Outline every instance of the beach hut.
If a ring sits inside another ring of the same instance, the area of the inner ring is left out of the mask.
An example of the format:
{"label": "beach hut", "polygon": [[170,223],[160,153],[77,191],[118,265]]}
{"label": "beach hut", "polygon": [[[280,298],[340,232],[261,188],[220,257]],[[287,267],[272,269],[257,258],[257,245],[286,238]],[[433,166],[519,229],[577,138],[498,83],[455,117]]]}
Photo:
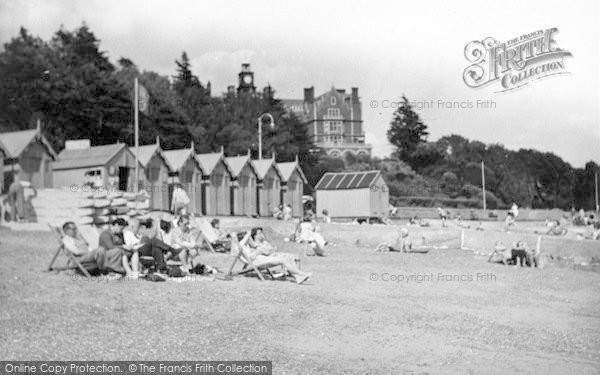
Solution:
{"label": "beach hut", "polygon": [[[6,150],[1,141],[0,144],[0,195],[4,189],[4,162],[6,155]],[[2,213],[2,207],[0,207],[0,213]],[[0,222],[2,221],[2,217],[0,217]]]}
{"label": "beach hut", "polygon": [[204,186],[202,183],[202,179],[204,172],[195,156],[193,141],[191,147],[186,149],[163,151],[164,156],[171,169],[170,176],[170,180],[168,198],[169,209],[171,203],[174,184],[178,182],[182,184],[190,200],[188,207],[188,212],[199,214],[204,212],[203,208],[204,204]]}
{"label": "beach hut", "polygon": [[351,172],[327,173],[320,179],[315,188],[316,192],[317,215],[321,216],[323,210],[327,210],[330,217],[352,218],[363,217],[384,217],[388,216],[389,197],[389,191],[380,171],[363,171],[361,172]]}
{"label": "beach hut", "polygon": [[53,172],[52,163],[56,160],[57,156],[50,144],[43,135],[39,126],[36,129],[20,131],[0,133],[0,141],[5,154],[1,165],[2,169],[3,192],[5,192],[14,180],[14,176],[18,174],[21,180],[30,182],[35,189],[53,187]]}
{"label": "beach hut", "polygon": [[202,212],[206,215],[226,215],[228,216],[232,214],[231,206],[231,180],[232,176],[231,169],[226,160],[224,154],[222,147],[220,152],[216,153],[197,154],[196,157],[204,172],[203,181],[204,179],[205,192],[204,196],[205,202],[205,210]]}
{"label": "beach hut", "polygon": [[284,204],[289,204],[292,208],[292,215],[295,217],[301,217],[303,214],[303,204],[302,200],[304,185],[308,182],[299,164],[297,156],[294,162],[277,163],[277,166],[281,173],[282,181],[281,199]]}
{"label": "beach hut", "polygon": [[249,153],[243,156],[227,157],[226,160],[231,169],[232,175],[232,199],[233,205],[232,214],[250,216],[258,214],[257,207],[257,181],[258,177]]}
{"label": "beach hut", "polygon": [[257,191],[258,210],[259,216],[271,216],[273,212],[273,209],[281,204],[281,175],[273,156],[271,159],[253,160],[252,162],[257,173],[258,180]]}
{"label": "beach hut", "polygon": [[[53,178],[55,187],[75,186],[80,189],[84,186],[97,187],[134,192],[135,184],[140,182],[140,178],[135,179],[135,156],[126,144],[120,143],[97,146],[90,146],[90,140],[78,140],[65,142],[66,147],[58,156],[58,161],[53,163]],[[143,165],[138,164],[140,175],[144,172]]]}
{"label": "beach hut", "polygon": [[[157,135],[156,143],[150,145],[140,146],[138,152],[138,159],[140,164],[144,166],[145,178],[146,186],[142,187],[150,194],[150,207],[154,210],[170,210],[169,203],[169,174],[172,170],[160,146],[160,141]],[[135,148],[132,149],[135,155]]]}

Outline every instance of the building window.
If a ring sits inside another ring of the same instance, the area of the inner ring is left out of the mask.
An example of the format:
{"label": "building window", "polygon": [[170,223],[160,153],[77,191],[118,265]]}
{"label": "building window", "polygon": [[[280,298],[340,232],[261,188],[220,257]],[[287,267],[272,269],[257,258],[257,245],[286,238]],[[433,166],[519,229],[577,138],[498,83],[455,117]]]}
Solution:
{"label": "building window", "polygon": [[334,96],[332,96],[330,100],[331,104],[332,105],[336,105],[337,101],[336,97]]}
{"label": "building window", "polygon": [[340,109],[338,108],[328,108],[327,112],[327,116],[330,117],[340,117]]}

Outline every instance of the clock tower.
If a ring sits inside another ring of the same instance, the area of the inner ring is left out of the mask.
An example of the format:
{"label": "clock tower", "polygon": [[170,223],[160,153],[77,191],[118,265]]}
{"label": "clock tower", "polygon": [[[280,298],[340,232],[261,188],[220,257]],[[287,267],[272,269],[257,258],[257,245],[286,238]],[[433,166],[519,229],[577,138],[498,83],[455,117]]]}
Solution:
{"label": "clock tower", "polygon": [[241,71],[238,75],[239,78],[238,83],[238,89],[237,87],[238,94],[243,93],[250,93],[255,94],[256,88],[254,85],[254,73],[250,69],[250,64],[244,63]]}

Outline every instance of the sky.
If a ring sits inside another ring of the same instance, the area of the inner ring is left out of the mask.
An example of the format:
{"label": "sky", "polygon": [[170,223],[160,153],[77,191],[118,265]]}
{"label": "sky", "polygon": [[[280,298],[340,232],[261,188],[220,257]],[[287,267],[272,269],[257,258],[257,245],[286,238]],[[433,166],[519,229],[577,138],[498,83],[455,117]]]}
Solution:
{"label": "sky", "polygon": [[[268,84],[277,90],[277,97],[286,99],[303,98],[303,88],[314,86],[316,96],[333,87],[347,89],[358,87],[362,102],[364,129],[375,156],[387,156],[393,149],[385,138],[396,104],[404,94],[411,101],[426,124],[432,141],[449,134],[459,134],[471,140],[502,144],[510,149],[528,148],[557,154],[575,167],[582,167],[589,159],[600,163],[599,48],[599,5],[595,0],[569,2],[549,0],[513,1],[380,1],[304,1],[300,2],[252,1],[212,1],[14,0],[0,0],[0,44],[16,36],[21,25],[47,41],[62,25],[71,31],[85,22],[101,41],[101,47],[113,62],[127,56],[142,69],[169,75],[175,75],[175,62],[185,50],[191,60],[193,71],[203,83],[211,80],[213,95],[225,92],[228,85],[236,85],[241,63],[250,63],[255,75],[255,83],[260,89]],[[477,88],[468,87],[463,80],[463,72],[471,64],[465,57],[465,46],[472,41],[480,41],[488,37],[504,42],[528,33],[555,27],[559,31],[553,36],[557,46],[572,53],[564,62],[566,74],[539,79],[517,90],[502,92],[499,83]]]}

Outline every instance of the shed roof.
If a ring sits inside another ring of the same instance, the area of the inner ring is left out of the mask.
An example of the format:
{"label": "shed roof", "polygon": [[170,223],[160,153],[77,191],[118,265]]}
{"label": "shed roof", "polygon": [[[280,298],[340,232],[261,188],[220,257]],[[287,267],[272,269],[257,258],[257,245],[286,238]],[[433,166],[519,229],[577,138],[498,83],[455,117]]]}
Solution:
{"label": "shed roof", "polygon": [[107,165],[122,149],[127,149],[127,145],[124,143],[118,143],[91,147],[84,149],[64,149],[58,156],[59,160],[53,163],[53,169],[58,170],[84,168]]}
{"label": "shed roof", "polygon": [[244,156],[226,157],[226,160],[231,169],[231,173],[234,178],[238,177],[242,170],[246,164],[250,165],[251,169],[257,174],[257,173],[251,159],[249,155],[242,155]]}
{"label": "shed roof", "polygon": [[57,155],[49,143],[41,133],[40,128],[28,130],[0,133],[0,143],[5,151],[8,158],[18,158],[27,146],[39,136],[40,141],[44,144],[51,156],[56,159]]}
{"label": "shed roof", "polygon": [[344,172],[334,173],[328,172],[320,179],[315,188],[317,190],[330,190],[353,189],[361,189],[370,187],[373,182],[381,175],[381,171],[364,171],[360,172]]}
{"label": "shed roof", "polygon": [[221,160],[224,164],[227,170],[231,173],[231,169],[224,156],[223,151],[216,153],[211,153],[197,154],[196,158],[201,166],[205,173],[205,174],[210,175],[216,167]]}
{"label": "shed roof", "polygon": [[278,167],[281,173],[282,177],[282,181],[287,182],[291,177],[293,173],[297,170],[303,182],[306,184],[307,180],[297,160],[293,162],[277,163],[277,167]]}
{"label": "shed roof", "polygon": [[271,159],[252,160],[252,163],[257,173],[258,178],[259,180],[263,180],[266,175],[271,167],[273,167],[280,178],[281,178],[281,173],[275,162],[273,158]]}
{"label": "shed roof", "polygon": [[[173,170],[169,162],[165,156],[163,151],[161,148],[159,143],[158,143],[143,146],[139,146],[138,153],[138,159],[141,164],[146,167],[152,158],[154,154],[158,154],[162,158],[169,169]],[[131,149],[135,156],[135,147]]]}
{"label": "shed roof", "polygon": [[202,166],[198,164],[198,160],[195,158],[193,147],[191,148],[175,150],[163,151],[163,155],[174,172],[182,168],[190,157],[194,159],[194,160],[202,171]]}

